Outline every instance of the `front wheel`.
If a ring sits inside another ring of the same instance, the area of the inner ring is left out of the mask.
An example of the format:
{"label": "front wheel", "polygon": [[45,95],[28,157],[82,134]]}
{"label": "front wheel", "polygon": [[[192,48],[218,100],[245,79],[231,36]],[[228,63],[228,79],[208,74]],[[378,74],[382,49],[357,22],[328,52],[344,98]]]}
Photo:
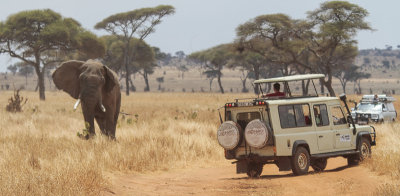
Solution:
{"label": "front wheel", "polygon": [[369,140],[366,138],[361,138],[361,141],[358,148],[359,152],[358,153],[347,158],[348,164],[350,166],[358,165],[358,164],[371,156],[371,146]]}
{"label": "front wheel", "polygon": [[308,173],[308,171],[310,164],[310,156],[306,148],[302,147],[298,147],[295,152],[294,156],[291,157],[291,164],[294,175],[303,175]]}
{"label": "front wheel", "polygon": [[314,159],[316,160],[312,161],[311,166],[314,170],[316,172],[321,172],[326,168],[327,164],[327,158],[320,158],[318,159]]}
{"label": "front wheel", "polygon": [[248,177],[252,178],[256,178],[260,177],[261,174],[263,169],[263,164],[260,163],[250,162],[247,167],[248,167],[247,169],[247,173]]}

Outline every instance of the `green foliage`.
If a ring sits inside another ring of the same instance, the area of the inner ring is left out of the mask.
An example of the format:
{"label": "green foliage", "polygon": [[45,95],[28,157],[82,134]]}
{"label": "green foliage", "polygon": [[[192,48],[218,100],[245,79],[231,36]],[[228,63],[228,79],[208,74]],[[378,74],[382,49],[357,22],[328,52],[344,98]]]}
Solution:
{"label": "green foliage", "polygon": [[335,94],[331,85],[334,70],[343,69],[344,66],[352,63],[357,54],[356,42],[354,39],[355,34],[361,30],[371,30],[371,27],[364,20],[368,13],[366,10],[354,4],[343,1],[329,1],[321,4],[320,8],[313,11],[308,12],[307,20],[295,20],[284,14],[272,14],[259,16],[241,25],[236,29],[238,38],[238,50],[242,52],[248,50],[259,54],[264,57],[266,62],[276,65],[283,75],[289,75],[295,72],[300,73],[324,73],[327,77],[322,82],[328,89],[333,97]]}
{"label": "green foliage", "polygon": [[[154,67],[155,55],[152,48],[145,42],[141,40],[132,37],[129,43],[130,47],[129,48],[131,59],[129,66],[131,72],[135,73],[140,70],[144,69],[148,71],[152,71]],[[125,45],[123,41],[119,40],[117,36],[104,36],[100,38],[106,44],[106,54],[103,59],[107,65],[108,65],[117,72],[125,69],[123,65],[124,59],[124,49]]]}
{"label": "green foliage", "polygon": [[42,10],[33,10],[23,11],[9,16],[6,21],[0,23],[0,53],[6,53],[13,57],[18,59],[37,70],[40,98],[44,101],[44,78],[45,68],[63,60],[63,58],[72,52],[78,52],[79,56],[83,56],[86,58],[94,58],[101,57],[104,53],[104,47],[102,43],[98,41],[97,36],[82,28],[78,22],[71,18],[64,18],[59,14],[49,9]]}
{"label": "green foliage", "polygon": [[[123,52],[123,65],[125,69],[126,90],[126,94],[129,95],[130,83],[129,84],[131,69],[135,72],[141,69],[143,70],[140,74],[144,77],[146,85],[145,90],[146,91],[150,90],[148,82],[148,74],[153,73],[154,63],[145,63],[137,62],[131,63],[139,58],[138,56],[135,57],[132,51],[134,46],[141,47],[138,45],[131,45],[130,43],[135,35],[139,40],[143,40],[151,33],[155,32],[155,26],[161,23],[161,19],[166,16],[171,15],[175,12],[174,7],[167,5],[160,5],[152,8],[143,8],[117,14],[111,15],[95,25],[95,29],[103,29],[117,36],[118,40],[122,41],[123,44],[121,48]],[[154,54],[146,53],[146,55],[150,55],[154,60]],[[146,50],[146,46],[141,49]],[[133,65],[136,63],[138,66]]]}

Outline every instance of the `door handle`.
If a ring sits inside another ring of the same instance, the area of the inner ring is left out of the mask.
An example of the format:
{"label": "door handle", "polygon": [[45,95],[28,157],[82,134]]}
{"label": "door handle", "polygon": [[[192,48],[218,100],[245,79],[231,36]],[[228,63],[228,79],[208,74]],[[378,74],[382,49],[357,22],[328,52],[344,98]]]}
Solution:
{"label": "door handle", "polygon": [[321,136],[320,134],[319,138],[323,138],[322,134]]}

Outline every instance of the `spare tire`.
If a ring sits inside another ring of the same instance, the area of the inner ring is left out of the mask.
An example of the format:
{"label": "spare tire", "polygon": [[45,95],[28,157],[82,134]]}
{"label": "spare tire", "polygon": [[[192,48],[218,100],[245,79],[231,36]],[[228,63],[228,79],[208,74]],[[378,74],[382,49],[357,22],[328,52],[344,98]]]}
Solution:
{"label": "spare tire", "polygon": [[217,138],[219,143],[224,149],[228,150],[232,150],[238,146],[240,142],[241,136],[242,131],[240,126],[236,123],[232,121],[227,121],[223,123],[222,123],[217,132]]}
{"label": "spare tire", "polygon": [[262,148],[267,144],[268,140],[271,135],[269,129],[264,122],[259,119],[255,119],[248,123],[245,129],[244,133],[246,142],[252,147],[257,148]]}

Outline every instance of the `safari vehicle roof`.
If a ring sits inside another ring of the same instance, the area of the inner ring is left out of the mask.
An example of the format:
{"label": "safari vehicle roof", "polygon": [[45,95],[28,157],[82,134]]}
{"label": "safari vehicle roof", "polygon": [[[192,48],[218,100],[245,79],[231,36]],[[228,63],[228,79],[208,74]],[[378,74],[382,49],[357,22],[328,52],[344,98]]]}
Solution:
{"label": "safari vehicle roof", "polygon": [[397,100],[393,97],[388,96],[385,94],[379,94],[381,95],[376,95],[378,96],[378,100],[376,100],[374,99],[374,95],[363,95],[363,96],[360,102],[363,103],[380,102],[393,102]]}
{"label": "safari vehicle roof", "polygon": [[289,76],[279,77],[264,79],[255,80],[254,83],[255,84],[265,83],[280,82],[298,81],[301,80],[316,79],[323,78],[326,76],[323,74],[305,74],[301,75],[293,75]]}
{"label": "safari vehicle roof", "polygon": [[299,97],[301,98],[283,99],[265,99],[264,101],[268,103],[270,105],[286,105],[291,104],[310,103],[320,103],[318,102],[324,103],[336,101],[340,102],[338,97],[309,97],[307,98],[303,97]]}

